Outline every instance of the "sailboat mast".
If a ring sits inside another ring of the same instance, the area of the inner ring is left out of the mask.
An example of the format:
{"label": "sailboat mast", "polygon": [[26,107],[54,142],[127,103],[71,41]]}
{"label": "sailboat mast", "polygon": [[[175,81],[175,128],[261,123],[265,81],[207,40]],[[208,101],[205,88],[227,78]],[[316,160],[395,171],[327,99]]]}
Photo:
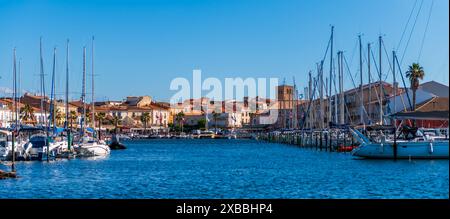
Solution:
{"label": "sailboat mast", "polygon": [[15,125],[12,134],[12,166],[11,166],[13,173],[15,170],[15,140],[17,129],[17,110],[16,91],[16,48],[14,48],[13,51],[13,97],[14,103],[15,121]]}
{"label": "sailboat mast", "polygon": [[362,59],[362,48],[361,35],[358,36],[359,40],[359,47],[360,65],[360,88],[359,86],[360,94],[360,124],[364,124],[363,111],[363,98],[364,100],[363,93],[363,82]]}
{"label": "sailboat mast", "polygon": [[53,55],[53,61],[52,76],[51,91],[51,95],[50,102],[51,100],[50,110],[51,126],[52,124],[54,128],[56,127],[55,124],[55,77],[56,59],[56,48],[54,48]]}
{"label": "sailboat mast", "polygon": [[338,124],[338,118],[337,111],[338,107],[337,109],[337,99],[336,76],[336,67],[335,60],[333,60],[333,77],[334,93],[333,97],[334,105],[334,123],[337,124]]}
{"label": "sailboat mast", "polygon": [[[42,36],[40,39],[40,88],[41,86],[40,93],[41,99],[40,103],[41,117],[41,125],[45,125],[46,128],[47,126],[47,119],[46,110],[44,105],[45,97],[45,89],[44,70],[43,52],[42,45]],[[43,112],[43,116],[42,114]]]}
{"label": "sailboat mast", "polygon": [[295,77],[293,77],[293,90],[292,107],[291,113],[292,115],[292,128],[295,129],[296,129],[296,116],[297,112],[296,107],[297,103],[296,105],[297,99],[296,101],[297,95],[297,90],[295,81]]}
{"label": "sailboat mast", "polygon": [[69,84],[69,39],[67,39],[66,50],[66,80],[65,99],[65,121],[65,127],[67,134],[67,138],[68,148],[69,152],[71,148],[71,127],[69,128]]}
{"label": "sailboat mast", "polygon": [[[17,101],[18,99],[18,104],[20,104],[21,93],[20,89],[21,91],[21,60],[19,57],[18,65],[18,69],[17,84],[18,84],[17,87],[18,98]],[[18,109],[17,110],[20,114],[20,109]],[[20,116],[19,119],[20,121]]]}
{"label": "sailboat mast", "polygon": [[[308,94],[309,105],[311,105],[313,100],[312,99],[313,94],[312,93],[312,79],[311,70],[308,74],[309,77],[307,78],[309,79]],[[309,128],[312,129],[312,114],[310,115],[306,115],[308,119]]]}
{"label": "sailboat mast", "polygon": [[69,59],[69,39],[67,39],[66,52],[66,81],[65,98],[65,119],[65,128],[68,129],[69,117],[69,95],[68,97],[69,89],[69,63],[68,65]]}
{"label": "sailboat mast", "polygon": [[344,101],[343,82],[343,77],[344,73],[343,62],[343,53],[344,52],[340,51],[338,53],[338,59],[339,85],[339,109],[340,113],[339,118],[339,123],[341,124],[345,124],[345,119],[344,115],[345,111],[344,105]]}
{"label": "sailboat mast", "polygon": [[369,86],[368,89],[368,117],[369,121],[372,121],[371,114],[371,107],[372,95],[371,90],[372,86],[371,81],[371,74],[370,57],[371,45],[372,44],[368,43],[367,63],[368,69],[368,82]]}
{"label": "sailboat mast", "polygon": [[83,47],[83,71],[82,88],[82,94],[81,98],[83,106],[83,113],[81,127],[81,132],[83,136],[84,134],[84,128],[86,117],[86,105],[85,101],[86,85],[86,47]]}
{"label": "sailboat mast", "polygon": [[323,88],[324,90],[323,81],[323,59],[319,65],[318,64],[319,82],[319,94],[320,98],[319,105],[320,109],[319,110],[319,119],[320,129],[322,130],[324,127],[324,112],[323,95]]}
{"label": "sailboat mast", "polygon": [[[394,112],[389,112],[392,113],[396,113],[396,103],[397,89],[396,74],[395,69],[396,69],[395,67],[396,53],[397,52],[393,51],[393,57],[392,61],[393,65],[393,90],[394,88],[393,95],[393,108]],[[395,123],[395,120],[394,121]]]}
{"label": "sailboat mast", "polygon": [[332,81],[333,63],[333,44],[334,30],[334,26],[331,27],[331,31],[330,56],[330,62],[329,79],[329,84],[328,107],[328,121],[331,122],[332,120],[331,100],[332,92]]}
{"label": "sailboat mast", "polygon": [[94,95],[94,35],[92,38],[92,57],[92,97],[91,108],[92,108],[91,112],[91,116],[92,126],[93,130],[95,130],[95,112]]}
{"label": "sailboat mast", "polygon": [[383,92],[382,75],[382,54],[381,49],[382,43],[382,38],[383,37],[379,36],[379,77],[380,95],[380,124],[383,125],[383,98],[384,94]]}

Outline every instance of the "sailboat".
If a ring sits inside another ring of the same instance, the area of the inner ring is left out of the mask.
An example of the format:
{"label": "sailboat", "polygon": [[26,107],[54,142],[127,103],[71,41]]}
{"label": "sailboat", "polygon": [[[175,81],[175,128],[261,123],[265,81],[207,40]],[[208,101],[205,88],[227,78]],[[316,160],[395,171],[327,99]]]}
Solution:
{"label": "sailboat", "polygon": [[[353,136],[362,144],[351,152],[353,156],[368,158],[395,159],[449,159],[449,141],[448,137],[442,137],[430,136],[420,129],[402,127],[400,131],[396,130],[393,136],[383,138],[378,142],[371,140],[355,129],[350,129]],[[438,120],[448,120],[448,111],[446,112],[428,112],[424,113],[418,112],[405,112],[393,114],[389,117],[396,119],[415,119]]]}
{"label": "sailboat", "polygon": [[[93,128],[85,128],[86,110],[85,98],[86,92],[86,49],[84,46],[83,51],[83,81],[82,92],[83,112],[83,116],[81,120],[81,132],[80,134],[81,138],[77,147],[76,146],[77,153],[81,156],[87,157],[98,156],[106,156],[110,154],[110,149],[108,145],[103,141],[96,138],[95,133],[95,127],[96,126],[92,125]],[[92,124],[95,124],[94,115],[94,71],[94,38],[92,38],[92,110]],[[86,131],[92,132],[92,136],[88,136]]]}
{"label": "sailboat", "polygon": [[[12,168],[14,172],[14,161],[19,160],[23,157],[24,148],[23,150],[23,141],[20,140],[22,139],[17,137],[20,129],[19,125],[18,116],[19,112],[17,102],[17,81],[16,58],[16,48],[14,48],[13,53],[13,95],[12,97],[13,101],[13,105],[14,111],[13,109],[12,115],[14,115],[14,123],[8,130],[4,130],[0,131],[0,159],[5,160],[12,161]],[[19,63],[19,72],[20,70],[20,61]]]}
{"label": "sailboat", "polygon": [[[59,142],[55,142],[49,134],[53,122],[54,124],[54,93],[55,81],[56,59],[56,48],[54,48],[53,55],[53,66],[51,90],[50,109],[49,123],[44,127],[45,131],[45,134],[40,133],[32,136],[24,146],[24,160],[36,160],[41,161],[45,159],[48,161],[50,158],[54,158],[58,152],[58,150],[61,145]],[[41,76],[41,90],[42,94],[41,103],[41,110],[45,108],[43,103],[45,100],[44,98],[45,96],[43,66],[42,47],[42,38],[40,44]],[[53,134],[55,131],[56,127],[53,123]],[[42,119],[47,119],[45,112],[45,117]]]}

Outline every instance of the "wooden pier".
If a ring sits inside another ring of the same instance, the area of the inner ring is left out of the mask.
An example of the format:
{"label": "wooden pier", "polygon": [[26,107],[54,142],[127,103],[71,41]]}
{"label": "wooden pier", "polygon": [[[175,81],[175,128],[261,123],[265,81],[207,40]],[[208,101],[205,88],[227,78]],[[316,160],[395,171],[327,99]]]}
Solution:
{"label": "wooden pier", "polygon": [[307,132],[293,131],[278,132],[260,133],[257,138],[268,142],[295,145],[302,148],[311,148],[316,149],[321,151],[338,152],[350,152],[354,148],[358,146],[358,142],[356,142],[350,132],[346,131],[338,130],[333,130],[329,131],[305,131]]}

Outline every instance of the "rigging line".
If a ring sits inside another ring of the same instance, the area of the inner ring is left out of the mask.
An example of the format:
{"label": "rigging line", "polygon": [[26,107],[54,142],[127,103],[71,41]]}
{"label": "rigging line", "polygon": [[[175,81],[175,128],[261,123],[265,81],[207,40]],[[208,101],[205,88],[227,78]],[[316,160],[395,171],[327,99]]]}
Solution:
{"label": "rigging line", "polygon": [[422,52],[423,48],[426,35],[427,31],[428,31],[429,23],[431,16],[434,3],[434,0],[432,0],[432,2],[430,8],[429,14],[427,20],[426,27],[423,35],[420,49],[418,59],[417,57],[417,62],[419,62]]}
{"label": "rigging line", "polygon": [[[302,127],[301,129],[303,133],[304,128],[304,124],[306,120],[306,118],[310,118],[308,119],[311,120],[310,111],[311,106],[314,101],[315,94],[316,90],[316,86],[317,84],[315,79],[313,79],[314,83],[313,81],[313,91],[311,95],[310,93],[311,98],[309,100],[308,106],[305,117],[304,118],[302,122]],[[311,127],[310,127],[311,129],[313,128]]]}
{"label": "rigging line", "polygon": [[[377,89],[374,89],[378,103],[380,103],[380,96],[379,98]],[[371,83],[376,83],[377,80],[374,78],[373,74],[370,74],[370,80],[374,82]],[[364,56],[364,60],[367,62],[371,61],[370,60],[370,57],[367,57],[366,54],[362,55]],[[378,67],[376,63],[375,62],[374,64],[377,69]],[[371,87],[373,87],[370,84],[368,85]],[[372,55],[374,54],[372,53],[371,53]]]}
{"label": "rigging line", "polygon": [[401,38],[397,46],[397,50],[399,50],[401,43],[403,39],[404,35],[405,34],[411,18],[415,8],[418,0],[415,0],[413,7],[411,10],[411,11],[406,24],[404,28],[403,32],[401,36]]}
{"label": "rigging line", "polygon": [[[344,61],[347,68],[347,72],[350,73],[350,77],[351,75],[351,73],[346,59],[344,55],[343,54]],[[363,111],[365,112],[366,116],[368,116],[367,109],[366,111],[365,106],[363,106]],[[353,77],[351,77],[353,85],[356,89],[355,81],[354,83]],[[360,98],[360,94],[359,96],[358,92],[356,92],[356,95],[359,100]]]}
{"label": "rigging line", "polygon": [[357,48],[359,43],[357,39],[355,42],[355,44],[353,48],[351,57],[350,61],[350,65],[354,64],[353,63],[353,60],[356,52],[356,48]]}
{"label": "rigging line", "polygon": [[[376,94],[377,100],[380,104],[381,101],[380,100],[381,93],[379,97],[378,90],[376,89],[374,89]],[[400,97],[402,101],[405,111],[406,111],[406,106],[404,102],[403,95],[400,95]],[[377,67],[376,63],[374,64],[376,65],[374,65],[379,75],[378,65]],[[374,57],[373,52],[371,53],[374,63],[375,61],[376,62],[375,58]],[[372,74],[371,75],[371,79],[374,81],[376,81]],[[390,67],[391,69],[391,65],[390,62],[388,62]],[[387,53],[386,50],[385,48],[385,52]],[[383,45],[384,47],[384,42]],[[387,77],[386,75],[386,77],[385,80]]]}
{"label": "rigging line", "polygon": [[425,0],[422,0],[415,18],[415,20],[412,28],[406,45],[404,50],[403,53],[400,63],[401,65],[403,62],[403,60],[407,50],[410,40],[412,36],[412,34],[415,28],[417,20],[418,20],[418,17],[422,8],[423,2]]}
{"label": "rigging line", "polygon": [[384,49],[384,51],[388,60],[387,62],[389,65],[389,70],[387,74],[386,75],[384,80],[386,81],[388,76],[390,72],[393,72],[393,68],[391,64],[391,60],[387,51],[385,47],[384,41],[382,39],[381,43],[382,41],[382,45]]}
{"label": "rigging line", "polygon": [[321,68],[322,68],[324,60],[326,59],[326,54],[327,56],[328,52],[331,42],[331,36],[330,39],[329,39],[327,47],[323,58],[321,61]]}
{"label": "rigging line", "polygon": [[[376,71],[379,76],[380,72],[378,68],[378,66],[376,62],[375,57],[373,53],[373,50],[371,50],[371,54],[374,64]],[[382,95],[384,98],[386,95],[386,91],[387,90],[383,89],[383,93],[380,93],[378,97],[377,95],[377,98],[380,104],[383,104],[381,103],[381,99]],[[383,111],[383,118],[384,118],[385,112],[387,111]],[[383,119],[383,121],[387,121],[384,119]],[[377,89],[375,89],[377,93]],[[382,84],[381,86],[383,86]]]}
{"label": "rigging line", "polygon": [[[323,64],[327,54],[332,40],[332,36],[330,36],[327,47],[325,52],[324,57],[321,62],[321,68],[323,68]],[[311,103],[314,99],[315,94],[316,90],[316,84],[314,84],[314,90],[310,101],[308,105],[307,114],[309,114],[310,110]],[[322,74],[322,71],[319,71],[318,74],[318,76]],[[302,131],[303,132],[304,127],[303,125],[301,129]],[[332,54],[331,55],[332,57]]]}
{"label": "rigging line", "polygon": [[410,100],[408,89],[406,86],[406,85],[403,75],[402,71],[400,67],[400,65],[398,61],[397,56],[395,56],[395,60],[398,67],[399,73],[400,71],[401,78],[406,91],[406,95],[409,103],[410,108],[412,109],[411,98]]}

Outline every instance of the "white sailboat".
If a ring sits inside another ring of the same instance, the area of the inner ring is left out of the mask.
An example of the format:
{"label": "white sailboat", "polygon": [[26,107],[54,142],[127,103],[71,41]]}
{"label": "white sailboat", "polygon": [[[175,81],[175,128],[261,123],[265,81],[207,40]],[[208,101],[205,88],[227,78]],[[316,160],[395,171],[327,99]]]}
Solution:
{"label": "white sailboat", "polygon": [[[84,106],[83,109],[83,117],[81,123],[82,135],[79,144],[75,147],[79,155],[84,157],[101,156],[106,156],[110,154],[110,149],[106,142],[90,136],[84,135],[86,134],[85,129],[86,109],[85,99],[86,87],[85,88],[86,80],[86,50],[87,49],[83,48],[83,86],[82,101]],[[92,43],[92,85],[94,80],[93,55],[93,40]],[[92,111],[94,114],[94,89],[92,86]],[[92,136],[96,132],[94,127],[92,130]],[[95,124],[94,120],[91,121]]]}
{"label": "white sailboat", "polygon": [[[378,142],[374,142],[355,129],[350,129],[353,136],[362,144],[351,152],[353,156],[368,158],[391,159],[449,159],[449,141],[448,136],[432,136],[424,133],[422,129],[415,130],[415,133],[410,133],[404,132],[399,135],[397,134],[391,138],[385,138]],[[447,114],[443,113],[443,115],[436,116],[436,113],[431,112],[424,114],[415,112],[409,113],[398,113],[392,117],[396,117],[402,116],[402,118],[419,119],[429,119],[448,120],[448,110]],[[411,116],[406,116],[408,114]]]}

